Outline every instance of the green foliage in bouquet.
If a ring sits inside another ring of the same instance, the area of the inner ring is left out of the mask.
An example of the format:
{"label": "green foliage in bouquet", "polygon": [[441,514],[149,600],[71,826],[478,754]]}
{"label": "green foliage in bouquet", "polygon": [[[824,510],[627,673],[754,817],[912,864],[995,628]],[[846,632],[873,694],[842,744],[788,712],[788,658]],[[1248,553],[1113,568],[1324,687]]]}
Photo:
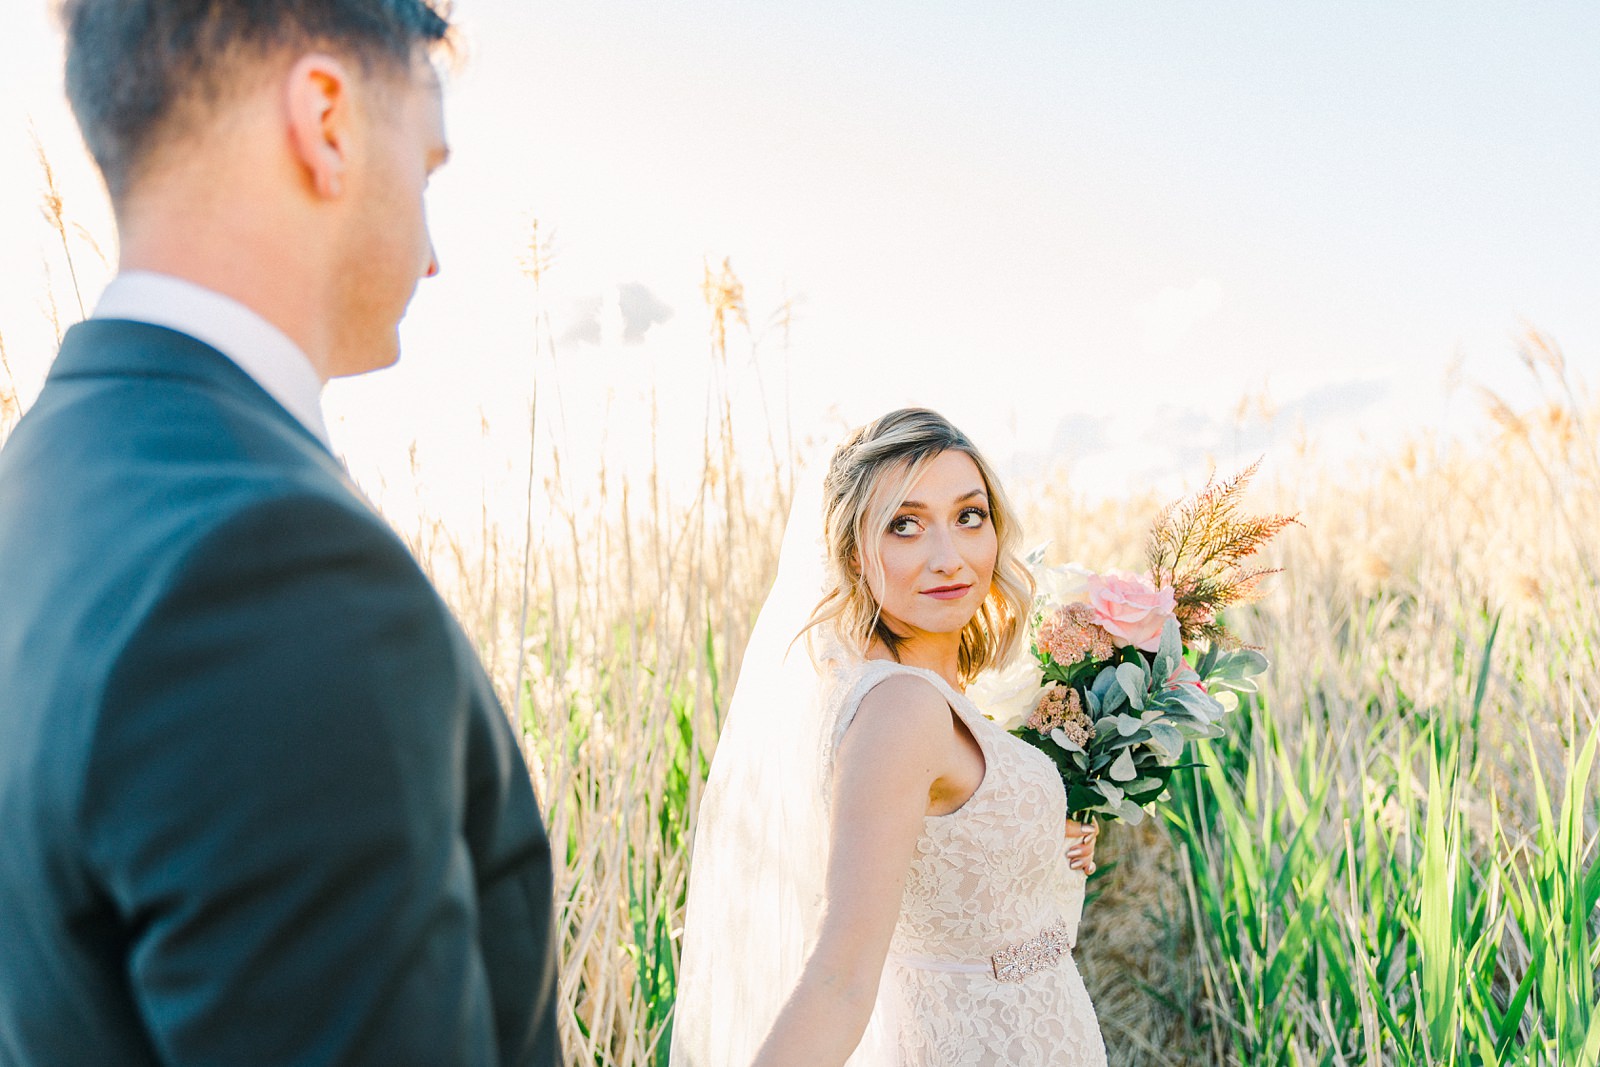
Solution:
{"label": "green foliage in bouquet", "polygon": [[1191,666],[1186,662],[1177,619],[1167,620],[1158,650],[1150,657],[1130,647],[1120,648],[1114,661],[1106,663],[1087,658],[1066,667],[1038,653],[1045,680],[1053,685],[1042,699],[1041,712],[1012,732],[1053,759],[1067,788],[1069,811],[1118,818],[1137,824],[1145,816],[1144,806],[1161,796],[1180,761],[1186,741],[1223,735],[1219,720],[1238,703],[1238,694],[1256,691],[1252,678],[1267,669],[1267,658],[1252,649],[1223,650],[1213,645]]}

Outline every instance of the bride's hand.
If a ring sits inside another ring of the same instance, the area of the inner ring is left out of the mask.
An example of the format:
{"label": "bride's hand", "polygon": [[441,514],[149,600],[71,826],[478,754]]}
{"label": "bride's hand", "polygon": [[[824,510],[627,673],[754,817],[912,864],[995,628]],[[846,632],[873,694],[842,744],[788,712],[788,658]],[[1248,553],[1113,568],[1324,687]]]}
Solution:
{"label": "bride's hand", "polygon": [[1093,874],[1097,868],[1094,859],[1095,846],[1099,831],[1098,823],[1092,821],[1088,823],[1081,823],[1068,819],[1065,824],[1065,834],[1070,846],[1067,852],[1071,868],[1083,870],[1086,875]]}

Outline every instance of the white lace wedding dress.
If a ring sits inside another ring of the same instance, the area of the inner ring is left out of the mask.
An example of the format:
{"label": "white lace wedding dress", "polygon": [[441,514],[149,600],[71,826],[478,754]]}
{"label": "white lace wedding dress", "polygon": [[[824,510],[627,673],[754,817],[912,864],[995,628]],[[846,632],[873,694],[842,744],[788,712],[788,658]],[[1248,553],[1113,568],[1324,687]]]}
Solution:
{"label": "white lace wedding dress", "polygon": [[871,1024],[849,1067],[1103,1067],[1107,1059],[1094,1011],[1071,954],[1083,886],[1083,873],[1070,870],[1064,834],[1065,794],[1056,771],[1046,756],[1004,731],[934,673],[886,661],[870,660],[845,667],[833,678],[829,700],[831,755],[870,689],[895,671],[928,679],[941,692],[978,742],[986,763],[984,779],[965,805],[951,814],[927,817],[910,872]]}

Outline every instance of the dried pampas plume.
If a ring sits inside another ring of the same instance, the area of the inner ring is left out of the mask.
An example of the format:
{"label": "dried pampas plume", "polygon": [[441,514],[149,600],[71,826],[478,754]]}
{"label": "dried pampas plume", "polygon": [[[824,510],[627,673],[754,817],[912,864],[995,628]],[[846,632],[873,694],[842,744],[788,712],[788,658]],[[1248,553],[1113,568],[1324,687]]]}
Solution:
{"label": "dried pampas plume", "polygon": [[1233,648],[1239,644],[1217,617],[1224,607],[1260,599],[1262,578],[1277,572],[1277,568],[1247,566],[1246,561],[1289,525],[1299,525],[1296,515],[1253,515],[1242,512],[1243,493],[1261,465],[1259,459],[1237,474],[1219,483],[1211,478],[1199,492],[1164,509],[1152,528],[1146,551],[1152,581],[1158,586],[1172,585],[1184,643],[1198,639]]}

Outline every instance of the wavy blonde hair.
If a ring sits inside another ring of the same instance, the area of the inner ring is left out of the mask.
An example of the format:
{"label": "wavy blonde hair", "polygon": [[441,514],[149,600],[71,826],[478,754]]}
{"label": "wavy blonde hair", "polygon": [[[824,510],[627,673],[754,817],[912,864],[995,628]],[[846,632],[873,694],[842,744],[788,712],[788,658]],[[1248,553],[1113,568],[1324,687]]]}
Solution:
{"label": "wavy blonde hair", "polygon": [[[898,660],[903,639],[889,628],[865,578],[869,571],[882,575],[879,538],[867,532],[885,530],[905,497],[927,466],[942,453],[956,450],[970,456],[982,476],[997,540],[997,554],[989,593],[960,635],[958,674],[965,683],[988,666],[1007,660],[1019,640],[1034,598],[1034,581],[1018,554],[1021,535],[1011,507],[991,466],[966,436],[939,413],[920,407],[895,410],[852,432],[834,452],[823,485],[824,530],[829,588],[814,610],[804,630],[830,623],[846,645],[864,650],[876,636]],[[875,509],[871,506],[880,486],[893,477],[902,484]]]}

